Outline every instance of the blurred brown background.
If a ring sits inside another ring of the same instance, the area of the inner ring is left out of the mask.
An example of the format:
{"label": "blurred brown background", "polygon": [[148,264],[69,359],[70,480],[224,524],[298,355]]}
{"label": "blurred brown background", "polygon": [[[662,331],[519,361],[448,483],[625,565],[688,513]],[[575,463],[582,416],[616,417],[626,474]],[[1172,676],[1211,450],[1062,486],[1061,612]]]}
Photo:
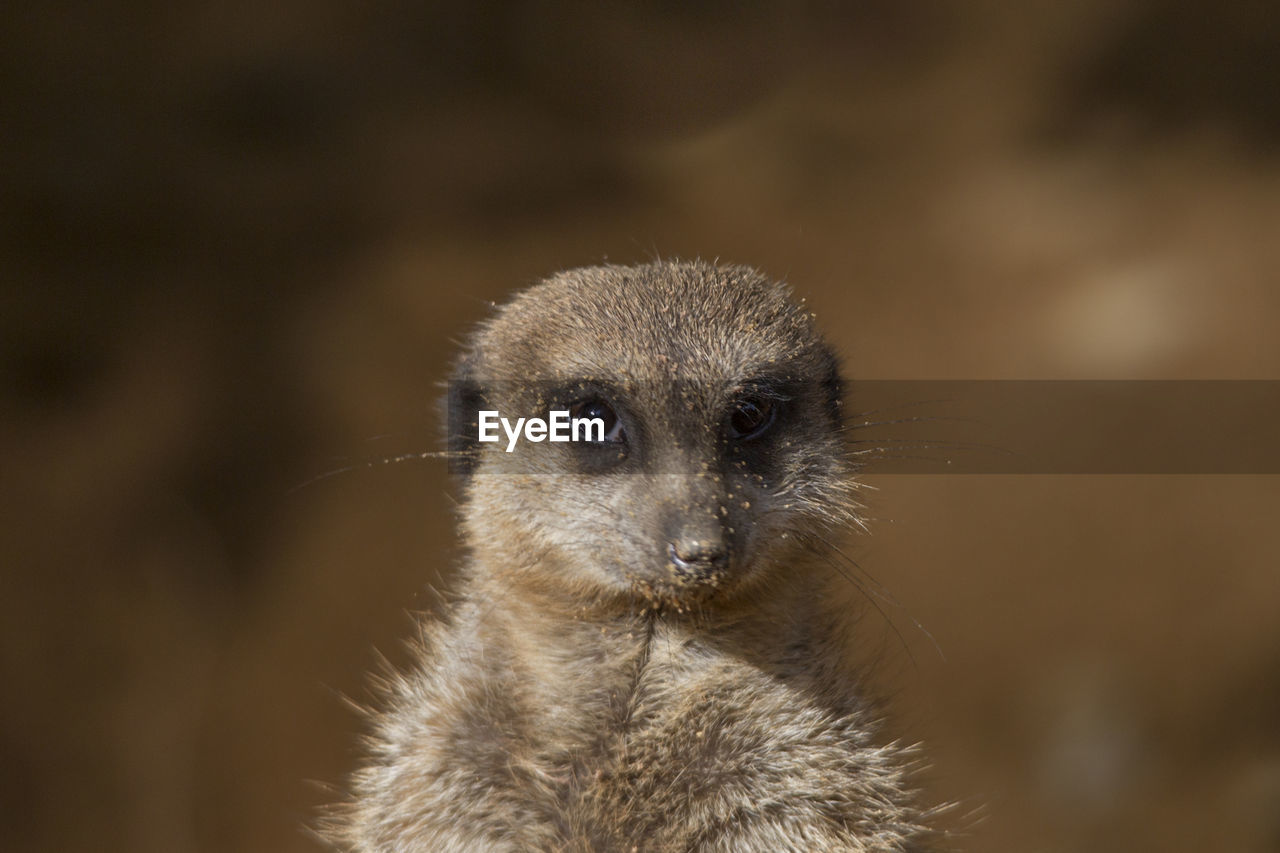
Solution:
{"label": "blurred brown background", "polygon": [[[401,663],[412,610],[427,610],[457,557],[445,469],[437,461],[371,466],[310,482],[342,466],[437,446],[434,404],[454,343],[495,299],[556,269],[593,262],[697,255],[753,264],[796,285],[842,352],[850,373],[867,378],[1280,378],[1280,12],[1269,2],[859,2],[639,3],[180,2],[4,4],[0,12],[0,566],[0,844],[6,851],[318,851],[303,829],[355,762],[360,724],[340,696],[363,697],[379,651]],[[881,642],[896,734],[928,743],[927,796],[957,801],[958,844],[973,851],[1280,851],[1280,477],[879,476],[870,499],[875,531],[851,550],[901,603],[867,622],[869,642]]]}

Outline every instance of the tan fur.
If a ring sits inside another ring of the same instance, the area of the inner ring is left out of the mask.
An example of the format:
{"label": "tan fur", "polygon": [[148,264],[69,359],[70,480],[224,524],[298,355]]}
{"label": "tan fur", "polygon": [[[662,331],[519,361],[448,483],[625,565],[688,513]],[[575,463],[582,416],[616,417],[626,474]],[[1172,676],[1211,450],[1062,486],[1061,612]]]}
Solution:
{"label": "tan fur", "polygon": [[[849,582],[833,566],[828,531],[857,521],[833,358],[807,314],[778,286],[746,268],[662,262],[638,267],[602,267],[565,272],[515,297],[472,336],[454,377],[452,448],[464,470],[462,528],[469,551],[458,599],[445,620],[425,626],[417,668],[392,680],[386,708],[375,715],[371,758],[354,779],[353,797],[333,824],[334,843],[356,853],[451,851],[900,851],[921,850],[928,834],[906,788],[907,751],[879,743],[849,655]],[[525,443],[515,452],[472,441],[476,406],[524,416],[544,413],[560,390],[587,379],[607,392],[626,424],[626,444],[584,463],[579,446]],[[725,415],[762,377],[787,391],[768,433],[746,443],[726,438]],[[676,540],[720,543],[727,558],[683,572],[669,551]]]}

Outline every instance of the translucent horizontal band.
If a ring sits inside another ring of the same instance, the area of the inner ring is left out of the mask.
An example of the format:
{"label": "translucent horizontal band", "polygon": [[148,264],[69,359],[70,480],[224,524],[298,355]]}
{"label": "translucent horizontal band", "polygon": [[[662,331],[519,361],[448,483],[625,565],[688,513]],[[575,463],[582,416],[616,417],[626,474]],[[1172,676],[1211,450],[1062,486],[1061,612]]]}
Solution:
{"label": "translucent horizontal band", "polygon": [[[1280,474],[1280,380],[856,380],[844,384],[841,417],[849,451],[864,474]],[[614,392],[632,399],[649,399],[651,409],[666,400],[707,400],[705,423],[689,424],[690,428],[719,429],[714,401],[732,401],[735,383],[728,378],[723,383],[633,382]],[[513,416],[545,416],[538,406],[566,403],[574,388],[546,383],[520,383],[511,380],[475,384],[480,388],[520,387],[522,400],[537,401]],[[474,422],[476,405],[451,388],[449,410],[450,432],[456,434]],[[584,393],[609,395],[608,383],[588,380],[579,384]],[[786,429],[785,416],[776,428]]]}

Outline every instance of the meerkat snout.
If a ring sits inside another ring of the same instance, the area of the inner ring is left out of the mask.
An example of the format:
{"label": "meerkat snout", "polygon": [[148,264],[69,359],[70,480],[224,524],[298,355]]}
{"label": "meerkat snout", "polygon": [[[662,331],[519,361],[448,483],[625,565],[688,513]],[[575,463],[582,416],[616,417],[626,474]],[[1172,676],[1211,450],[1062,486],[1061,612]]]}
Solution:
{"label": "meerkat snout", "polygon": [[715,538],[695,538],[684,536],[678,538],[668,544],[668,553],[672,562],[678,569],[696,574],[705,573],[723,566],[728,561],[728,551],[722,535],[715,535]]}

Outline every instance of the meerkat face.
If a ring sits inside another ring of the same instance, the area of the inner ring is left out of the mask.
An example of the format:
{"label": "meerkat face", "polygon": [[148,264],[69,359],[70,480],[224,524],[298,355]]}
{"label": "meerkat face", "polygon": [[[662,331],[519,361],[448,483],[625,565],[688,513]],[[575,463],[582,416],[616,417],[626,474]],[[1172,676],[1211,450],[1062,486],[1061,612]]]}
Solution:
{"label": "meerkat face", "polygon": [[[722,268],[700,263],[658,263],[639,267],[599,267],[563,273],[517,296],[475,334],[450,386],[450,445],[466,478],[463,523],[482,563],[523,573],[529,580],[590,597],[623,596],[675,607],[729,599],[778,573],[803,570],[802,553],[821,539],[824,528],[853,519],[850,472],[841,431],[839,381],[833,355],[814,330],[812,317],[789,300],[786,289],[745,268]],[[566,421],[598,420],[589,439],[553,442],[535,432],[511,432],[521,418],[551,420],[556,411]],[[479,441],[482,412],[498,435],[498,441]]]}

